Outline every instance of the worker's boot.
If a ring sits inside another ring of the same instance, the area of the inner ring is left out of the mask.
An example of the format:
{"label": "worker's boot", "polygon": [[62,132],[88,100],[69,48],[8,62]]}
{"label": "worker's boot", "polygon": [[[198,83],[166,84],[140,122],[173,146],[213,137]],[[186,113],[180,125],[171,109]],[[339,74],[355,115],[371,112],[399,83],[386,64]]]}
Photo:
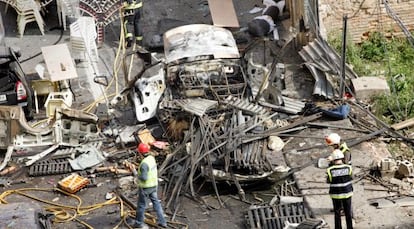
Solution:
{"label": "worker's boot", "polygon": [[143,37],[141,36],[137,36],[135,37],[136,45],[142,47],[142,42],[143,44],[142,40],[143,42]]}
{"label": "worker's boot", "polygon": [[144,224],[142,225],[133,225],[133,228],[136,229],[149,229],[148,225]]}
{"label": "worker's boot", "polygon": [[133,41],[132,37],[130,37],[126,39],[127,46],[128,48],[132,46]]}
{"label": "worker's boot", "polygon": [[126,221],[129,226],[129,228],[139,228],[148,229],[148,227],[145,223],[143,224],[137,224],[136,220],[134,219],[136,218],[128,217]]}

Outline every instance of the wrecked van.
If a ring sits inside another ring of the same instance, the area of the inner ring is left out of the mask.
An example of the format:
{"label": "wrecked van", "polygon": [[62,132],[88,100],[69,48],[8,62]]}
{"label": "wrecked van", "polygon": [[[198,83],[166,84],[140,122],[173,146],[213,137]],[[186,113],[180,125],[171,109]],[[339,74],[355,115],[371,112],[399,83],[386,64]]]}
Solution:
{"label": "wrecked van", "polygon": [[[239,52],[235,41],[230,31],[225,29],[209,25],[195,24],[197,25],[188,25],[175,28],[168,31],[164,34],[164,44],[165,60],[161,63],[157,63],[148,68],[135,83],[131,93],[131,97],[134,104],[137,120],[141,122],[152,118],[156,115],[163,121],[170,119],[172,114],[177,110],[169,101],[180,99],[201,97],[203,98],[216,100],[230,94],[241,96],[244,92],[246,88],[246,83],[239,57]],[[156,110],[161,99],[161,109]]]}

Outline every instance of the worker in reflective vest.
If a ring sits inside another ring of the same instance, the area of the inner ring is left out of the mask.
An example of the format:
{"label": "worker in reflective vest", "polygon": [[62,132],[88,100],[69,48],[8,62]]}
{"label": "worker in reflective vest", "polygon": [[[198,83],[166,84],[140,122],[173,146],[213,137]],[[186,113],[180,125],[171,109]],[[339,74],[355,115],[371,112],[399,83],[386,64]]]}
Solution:
{"label": "worker in reflective vest", "polygon": [[141,162],[137,172],[132,164],[129,165],[130,170],[134,173],[135,176],[138,176],[138,180],[139,194],[136,212],[136,217],[135,222],[133,226],[136,228],[145,228],[144,217],[146,206],[146,198],[150,199],[157,214],[158,226],[162,228],[167,228],[167,224],[164,215],[162,207],[157,195],[158,179],[157,166],[155,158],[151,155],[150,150],[150,145],[141,142],[138,146],[137,151],[145,157]]}
{"label": "worker in reflective vest", "polygon": [[343,206],[345,214],[347,229],[352,229],[352,198],[353,193],[352,178],[352,169],[351,165],[345,164],[343,163],[344,155],[341,150],[335,149],[332,154],[333,161],[333,165],[327,169],[327,182],[330,183],[330,188],[329,193],[331,198],[333,202],[335,222],[335,229],[342,229],[341,220],[341,210]]}
{"label": "worker in reflective vest", "polygon": [[139,27],[139,21],[141,17],[142,1],[136,0],[126,0],[123,4],[124,25],[125,39],[127,43],[127,47],[131,47],[133,40],[133,36],[135,36],[135,40],[140,46],[142,43],[142,33]]}

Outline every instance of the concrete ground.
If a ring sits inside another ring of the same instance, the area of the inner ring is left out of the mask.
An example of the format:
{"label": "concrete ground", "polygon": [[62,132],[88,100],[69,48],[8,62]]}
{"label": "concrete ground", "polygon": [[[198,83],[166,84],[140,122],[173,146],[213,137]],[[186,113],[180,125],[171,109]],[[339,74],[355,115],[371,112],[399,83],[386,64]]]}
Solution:
{"label": "concrete ground", "polygon": [[[370,205],[370,200],[396,195],[396,192],[389,192],[377,182],[373,182],[372,180],[365,176],[371,167],[379,162],[383,158],[391,156],[384,143],[379,141],[373,140],[374,141],[364,142],[351,148],[354,179],[353,185],[354,191],[352,201],[354,216],[354,228],[373,228],[377,229],[382,228],[414,228],[414,222],[412,216],[414,209],[413,207],[404,207],[392,206],[388,208],[379,209],[374,206]],[[311,165],[293,174],[298,186],[305,198],[305,200],[313,213],[327,222],[329,226],[333,228],[334,224],[333,207],[332,202],[328,194],[329,186],[326,182],[326,170],[319,168],[315,165]],[[299,144],[304,148],[317,144],[323,144],[323,142],[308,141],[310,139],[295,139],[284,148],[287,161],[293,168],[301,165],[312,159],[319,158],[329,152],[327,146],[317,149],[298,151],[293,150],[289,151],[289,147],[296,148]],[[323,129],[309,129],[302,132],[303,136],[325,136],[332,132],[336,132],[346,139],[351,139],[362,135],[358,132]],[[323,123],[337,126],[352,126],[348,119],[339,121],[326,121]],[[345,217],[342,217],[342,224],[345,228]]]}
{"label": "concrete ground", "polygon": [[[378,209],[368,203],[369,199],[391,195],[392,193],[374,190],[379,188],[377,184],[372,184],[365,178],[354,183],[354,192],[353,203],[355,228],[414,228],[412,207],[396,207],[384,209]],[[62,31],[54,28],[58,27],[56,15],[51,10],[47,20],[48,29],[43,37],[35,24],[28,24],[25,34],[22,38],[16,38],[15,12],[9,8],[4,18],[6,30],[6,43],[11,46],[18,46],[22,51],[22,65],[25,72],[31,75],[35,73],[34,66],[43,62],[40,47],[69,42],[69,31]],[[222,194],[226,207],[215,210],[207,210],[199,204],[183,196],[182,211],[177,215],[177,220],[184,222],[191,228],[246,228],[244,215],[251,204],[237,200],[237,195],[233,190]],[[153,35],[159,32],[158,18],[175,20],[164,20],[164,24],[167,28],[169,23],[176,20],[188,23],[212,23],[203,1],[179,0],[181,1],[148,1],[145,5],[144,11],[143,28],[145,36],[144,43],[149,44]],[[310,166],[294,174],[297,183],[309,207],[316,217],[322,217],[328,224],[328,228],[333,228],[333,213],[329,210],[333,207],[328,194],[328,186],[325,182],[325,170]],[[295,138],[286,145],[284,151],[286,163],[293,167],[299,166],[320,156],[329,149],[322,148],[297,152],[293,150],[299,146],[310,146],[320,144],[321,139],[307,138]],[[72,81],[72,88],[75,94],[75,107],[83,108],[100,97],[101,87],[92,81],[93,77],[86,75],[82,65],[78,65],[79,78]],[[358,175],[366,170],[374,159],[386,155],[383,144],[375,141],[364,143],[352,148],[353,158],[354,174]],[[101,59],[99,71],[110,78],[114,77],[112,67],[117,51],[117,32],[120,26],[115,24],[108,27],[106,36],[108,40],[98,49]],[[112,190],[117,184],[117,178],[97,178],[98,187],[85,189],[78,194],[84,199],[86,205],[104,201],[106,193]],[[115,205],[100,211],[81,217],[96,228],[114,228],[119,219],[119,210]],[[291,83],[291,88],[297,89],[290,93],[298,97],[309,99],[312,86],[297,83],[304,81],[310,83],[309,78],[303,79],[303,69],[301,73],[288,75],[287,82]],[[255,4],[260,5],[261,1],[235,1],[235,5],[240,21],[241,26],[245,26],[248,21],[254,16],[247,12],[253,8]],[[29,178],[27,184],[15,185],[14,188],[26,187],[45,187],[52,188],[61,176],[48,176],[40,178]],[[282,59],[288,68],[300,69],[300,59],[293,48]],[[297,134],[308,136],[324,136],[335,129],[313,129],[309,128]],[[72,222],[57,224],[55,228],[79,228],[79,224]],[[46,198],[55,198],[63,200],[65,196],[53,194],[42,196]],[[269,186],[260,190],[265,194],[272,193],[273,187]],[[123,84],[123,76],[121,72],[118,79],[119,85]],[[13,196],[9,201],[27,201]],[[356,134],[352,132],[342,132],[343,136]],[[0,11],[4,13],[4,3],[0,3]],[[254,197],[249,195],[250,200],[254,201]],[[332,123],[338,125],[346,125],[343,123]]]}

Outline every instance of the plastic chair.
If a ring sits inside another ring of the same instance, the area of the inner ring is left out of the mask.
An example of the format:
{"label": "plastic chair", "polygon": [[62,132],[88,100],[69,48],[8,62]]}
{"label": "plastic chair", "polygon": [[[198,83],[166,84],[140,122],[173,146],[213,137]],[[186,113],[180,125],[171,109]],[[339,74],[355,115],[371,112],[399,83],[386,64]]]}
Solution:
{"label": "plastic chair", "polygon": [[31,82],[31,86],[34,92],[35,106],[37,115],[39,112],[39,103],[38,96],[47,96],[52,92],[57,92],[58,90],[58,86],[56,82],[53,82],[49,80],[32,80]]}
{"label": "plastic chair", "polygon": [[80,16],[79,4],[79,0],[56,0],[57,6],[57,11],[58,15],[59,25],[62,26],[65,31],[66,31],[67,27],[66,18],[67,16],[71,16],[77,18],[81,17]]}
{"label": "plastic chair", "polygon": [[74,59],[87,60],[91,62],[98,62],[99,58],[96,43],[97,34],[96,29],[95,22],[94,18],[90,17],[80,17],[75,22],[70,25],[70,40],[72,52],[72,56]]}
{"label": "plastic chair", "polygon": [[36,22],[39,28],[42,35],[44,35],[44,26],[45,24],[43,19],[40,13],[40,4],[33,0],[17,0],[16,3],[17,20],[18,33],[21,38],[24,35],[26,24],[32,22]]}

